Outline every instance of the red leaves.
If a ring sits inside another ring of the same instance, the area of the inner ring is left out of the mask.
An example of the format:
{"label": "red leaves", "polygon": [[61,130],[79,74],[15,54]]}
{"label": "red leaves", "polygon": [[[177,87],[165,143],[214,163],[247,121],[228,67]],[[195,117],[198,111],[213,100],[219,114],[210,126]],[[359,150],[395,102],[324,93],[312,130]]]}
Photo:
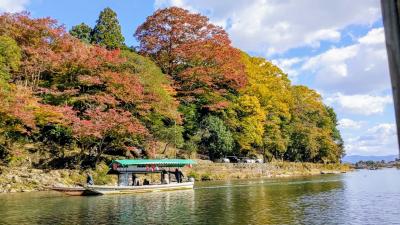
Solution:
{"label": "red leaves", "polygon": [[66,32],[63,26],[58,26],[56,20],[48,18],[33,19],[26,13],[18,13],[16,14],[0,14],[0,35],[6,35],[11,37],[16,40],[23,52],[23,56],[21,66],[21,73],[18,77],[14,73],[14,79],[26,81],[25,83],[36,88],[45,72],[55,75],[68,73],[77,69],[84,69],[92,71],[104,70],[104,66],[119,64],[126,62],[124,58],[120,57],[120,49],[110,51],[104,48],[97,46],[90,46],[71,36]]}
{"label": "red leaves", "polygon": [[222,45],[213,41],[209,40],[207,41],[201,41],[183,45],[179,48],[178,55],[181,61],[186,62],[189,66],[179,74],[177,76],[181,77],[184,82],[182,85],[187,86],[193,86],[193,83],[199,82],[211,87],[216,90],[228,87],[235,89],[238,89],[246,84],[246,78],[244,70],[244,65],[240,63],[241,57],[239,50],[235,49],[230,46]]}
{"label": "red leaves", "polygon": [[131,113],[127,112],[127,111],[111,109],[107,111],[102,111],[99,109],[92,110],[88,110],[85,114],[89,119],[77,119],[72,125],[74,134],[79,138],[86,137],[103,138],[111,132],[115,132],[120,134],[139,135],[147,135],[148,133],[147,129],[138,121],[132,117]]}
{"label": "red leaves", "polygon": [[107,90],[120,100],[127,103],[140,103],[143,98],[143,87],[140,83],[138,77],[132,74],[126,73],[106,72],[100,75],[104,78],[108,84]]}
{"label": "red leaves", "polygon": [[146,55],[150,55],[167,74],[172,74],[176,68],[180,63],[177,56],[177,50],[182,44],[208,40],[211,39],[225,45],[229,45],[230,41],[227,34],[222,28],[209,23],[208,18],[199,14],[193,14],[188,12],[187,10],[175,7],[158,10],[152,15],[148,17],[146,21],[135,31],[135,36],[140,42],[140,51]]}
{"label": "red leaves", "polygon": [[213,92],[220,95],[229,91],[238,89],[244,86],[247,82],[243,65],[241,61],[241,55],[240,51],[230,46],[230,41],[228,36],[222,28],[209,23],[208,18],[199,14],[193,14],[186,10],[176,7],[172,7],[157,11],[144,22],[137,30],[135,34],[140,43],[140,51],[145,54],[150,56],[155,60],[165,73],[172,75],[175,80],[179,93],[185,96],[187,100],[204,93]]}

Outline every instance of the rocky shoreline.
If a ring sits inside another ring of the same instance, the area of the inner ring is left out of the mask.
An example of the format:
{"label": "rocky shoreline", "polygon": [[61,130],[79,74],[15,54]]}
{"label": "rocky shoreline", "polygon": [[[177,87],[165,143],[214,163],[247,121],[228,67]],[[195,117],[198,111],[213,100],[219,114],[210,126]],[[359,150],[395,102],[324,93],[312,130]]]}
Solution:
{"label": "rocky shoreline", "polygon": [[305,163],[283,162],[275,162],[263,164],[253,164],[241,163],[237,164],[221,163],[212,163],[202,162],[190,169],[186,169],[185,171],[187,175],[193,177],[199,181],[218,180],[241,179],[266,178],[304,176],[326,174],[337,174],[349,171],[352,169],[347,165],[339,164],[327,164]]}
{"label": "rocky shoreline", "polygon": [[[265,178],[303,176],[346,172],[350,170],[349,166],[338,164],[335,165],[331,164],[326,165],[322,164],[304,163],[276,162],[264,164],[244,164],[214,163],[205,161],[201,161],[192,168],[183,168],[185,175],[193,177],[198,181],[220,180],[239,179]],[[4,167],[0,167],[0,193],[10,193],[21,192],[42,191],[49,190],[49,187],[56,186],[70,186],[83,185],[85,181],[86,171],[63,169],[56,170],[36,169],[25,167],[12,168]],[[115,176],[106,176],[107,168],[103,166],[96,171],[92,171],[96,183],[103,184],[111,184],[115,183]]]}

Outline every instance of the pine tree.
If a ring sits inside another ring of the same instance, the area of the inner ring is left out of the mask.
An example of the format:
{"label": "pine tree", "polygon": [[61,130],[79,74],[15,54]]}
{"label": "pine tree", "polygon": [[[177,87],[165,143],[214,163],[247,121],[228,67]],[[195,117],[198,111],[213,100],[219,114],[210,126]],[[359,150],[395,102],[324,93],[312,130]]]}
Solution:
{"label": "pine tree", "polygon": [[69,32],[71,35],[81,40],[86,43],[90,43],[91,39],[91,35],[92,29],[91,27],[84,23],[82,23],[80,24],[72,27],[72,28]]}
{"label": "pine tree", "polygon": [[121,27],[117,18],[117,15],[111,8],[107,7],[101,12],[94,28],[92,32],[92,38],[91,42],[98,45],[106,47],[108,49],[112,49],[121,48],[124,44],[124,38],[121,32]]}

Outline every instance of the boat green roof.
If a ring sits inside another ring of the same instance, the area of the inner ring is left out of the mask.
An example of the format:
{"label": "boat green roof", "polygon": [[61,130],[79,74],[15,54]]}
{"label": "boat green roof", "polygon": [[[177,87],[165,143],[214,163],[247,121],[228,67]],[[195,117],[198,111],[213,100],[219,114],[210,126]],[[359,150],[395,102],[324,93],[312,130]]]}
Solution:
{"label": "boat green roof", "polygon": [[166,167],[182,167],[186,165],[196,164],[196,161],[188,159],[125,159],[121,160],[114,160],[113,163],[115,162],[119,164],[124,167],[132,165],[139,166],[143,166],[152,165]]}

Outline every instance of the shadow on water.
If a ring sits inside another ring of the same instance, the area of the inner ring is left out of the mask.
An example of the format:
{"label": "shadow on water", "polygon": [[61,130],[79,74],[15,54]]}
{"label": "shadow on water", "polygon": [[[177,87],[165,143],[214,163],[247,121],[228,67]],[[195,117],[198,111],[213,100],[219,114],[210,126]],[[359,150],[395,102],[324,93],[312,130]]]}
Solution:
{"label": "shadow on water", "polygon": [[[257,180],[243,180],[219,182],[206,182],[196,184],[195,190],[153,193],[130,195],[119,195],[88,197],[67,197],[57,193],[47,192],[0,195],[0,224],[369,224],[369,221],[389,221],[393,224],[400,222],[399,215],[400,211],[394,205],[400,203],[400,170],[383,170],[381,171],[362,171],[341,175],[330,175],[289,179]],[[379,215],[373,211],[379,211],[375,206],[383,207],[386,214]],[[393,204],[384,207],[385,203]]]}

